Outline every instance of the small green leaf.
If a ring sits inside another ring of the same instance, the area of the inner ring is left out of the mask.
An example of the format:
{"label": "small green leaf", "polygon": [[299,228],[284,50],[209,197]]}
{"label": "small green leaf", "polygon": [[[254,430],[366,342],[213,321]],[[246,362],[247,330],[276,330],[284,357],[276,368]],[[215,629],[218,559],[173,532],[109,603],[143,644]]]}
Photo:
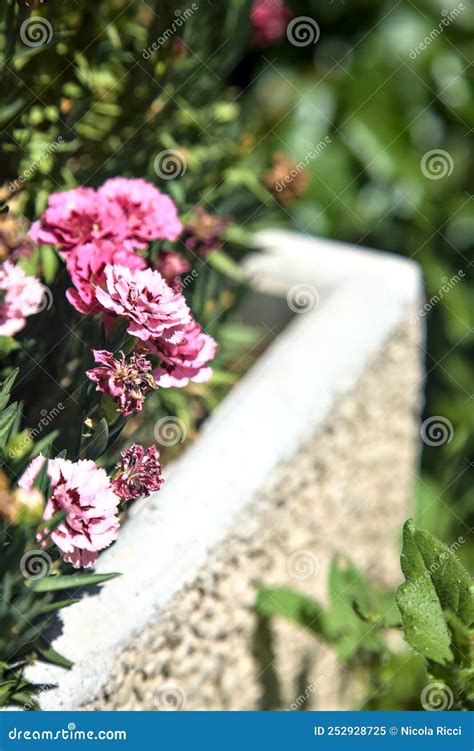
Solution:
{"label": "small green leaf", "polygon": [[120,573],[112,573],[108,574],[76,574],[70,575],[50,576],[42,579],[34,580],[27,580],[24,585],[36,592],[46,592],[78,588],[84,586],[99,584],[120,576]]}
{"label": "small green leaf", "polygon": [[259,591],[256,604],[257,611],[262,615],[267,617],[274,616],[281,616],[301,626],[328,641],[333,641],[334,635],[327,622],[325,608],[317,602],[299,592],[283,587],[265,588]]}
{"label": "small green leaf", "polygon": [[213,251],[207,256],[206,261],[214,270],[229,278],[234,281],[241,283],[245,281],[246,277],[240,266],[228,255],[225,252],[221,251]]}
{"label": "small green leaf", "polygon": [[19,367],[13,370],[3,382],[0,389],[0,411],[2,411],[8,403],[10,397],[10,393],[19,371]]}
{"label": "small green leaf", "polygon": [[80,601],[79,599],[75,599],[71,598],[66,600],[58,600],[43,606],[37,611],[36,615],[42,615],[52,613],[56,611],[70,606]]}
{"label": "small green leaf", "polygon": [[401,615],[406,639],[412,648],[421,655],[442,665],[453,660],[453,656],[450,646],[451,641],[441,603],[431,577],[431,572],[427,568],[417,543],[416,531],[413,523],[410,519],[404,526],[403,535],[403,546],[401,560],[402,569],[407,581],[398,588],[396,595],[396,599]]}
{"label": "small green leaf", "polygon": [[73,662],[63,656],[51,647],[42,645],[36,644],[36,649],[44,661],[69,669],[73,667]]}

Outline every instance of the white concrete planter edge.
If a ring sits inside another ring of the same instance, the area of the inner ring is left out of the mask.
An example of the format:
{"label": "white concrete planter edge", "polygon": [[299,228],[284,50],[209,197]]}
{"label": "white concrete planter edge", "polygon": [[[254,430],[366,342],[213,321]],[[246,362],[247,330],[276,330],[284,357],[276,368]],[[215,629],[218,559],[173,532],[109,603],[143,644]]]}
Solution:
{"label": "white concrete planter edge", "polygon": [[41,694],[40,701],[43,709],[75,709],[92,700],[106,683],[120,652],[164,609],[185,584],[191,582],[213,548],[222,542],[276,465],[293,455],[297,447],[323,424],[332,406],[354,387],[372,357],[422,298],[422,282],[418,264],[396,256],[272,229],[257,238],[267,252],[247,258],[246,269],[258,290],[284,296],[296,285],[314,286],[321,301],[313,311],[296,316],[206,423],[199,438],[172,467],[162,490],[154,497],[135,505],[117,543],[100,557],[98,572],[120,571],[123,575],[61,614],[61,632],[52,646],[76,663],[71,671],[39,663],[28,669],[28,679],[55,687]]}

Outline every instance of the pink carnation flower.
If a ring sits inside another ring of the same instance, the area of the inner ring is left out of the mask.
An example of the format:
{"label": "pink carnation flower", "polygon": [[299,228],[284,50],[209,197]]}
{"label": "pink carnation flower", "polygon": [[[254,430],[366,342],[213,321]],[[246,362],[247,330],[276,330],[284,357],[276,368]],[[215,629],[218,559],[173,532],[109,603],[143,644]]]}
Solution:
{"label": "pink carnation flower", "polygon": [[133,247],[144,248],[150,240],[164,239],[174,242],[181,232],[182,226],[178,218],[175,204],[169,197],[163,194],[155,187],[143,179],[131,179],[118,177],[106,181],[98,192],[99,197],[103,198],[119,207],[122,213],[122,220],[126,227],[126,241]]}
{"label": "pink carnation flower", "polygon": [[48,206],[41,220],[33,224],[30,230],[30,237],[37,242],[59,246],[62,251],[67,251],[79,246],[106,238],[114,239],[130,250],[134,248],[145,248],[149,240],[176,240],[182,229],[174,202],[151,184],[140,179],[114,178],[106,182],[97,192],[91,188],[79,188],[53,194],[49,197]]}
{"label": "pink carnation flower", "polygon": [[125,500],[132,500],[142,497],[147,497],[153,492],[158,490],[164,481],[161,475],[162,468],[159,459],[160,455],[155,446],[145,449],[141,444],[134,444],[121,453],[121,459],[117,465],[112,483],[115,493]]}
{"label": "pink carnation flower", "polygon": [[143,269],[146,265],[145,260],[135,252],[125,249],[114,241],[105,239],[79,246],[67,253],[66,258],[66,265],[75,289],[67,290],[66,297],[76,310],[84,314],[95,314],[103,310],[96,300],[96,287],[105,283],[105,269],[108,264],[118,264],[131,269]]}
{"label": "pink carnation flower", "polygon": [[[50,533],[41,533],[37,538],[44,546],[50,538],[61,551],[65,561],[71,563],[74,568],[89,567],[95,564],[99,551],[107,547],[117,538],[119,529],[118,510],[119,500],[104,469],[98,468],[93,461],[85,460],[74,462],[64,459],[50,459],[48,463],[47,470],[51,485],[51,491],[43,516],[44,522],[52,519],[58,512],[66,511],[66,518]],[[30,490],[46,458],[40,456],[35,458],[20,480],[19,487]]]}
{"label": "pink carnation flower", "polygon": [[182,327],[193,319],[183,296],[170,288],[158,271],[150,269],[132,271],[124,266],[107,266],[105,270],[106,289],[97,288],[96,293],[97,299],[104,309],[116,315],[125,317],[129,320],[128,333],[144,341],[157,337],[176,343],[183,339]]}
{"label": "pink carnation flower", "polygon": [[202,383],[208,380],[212,374],[212,369],[206,364],[215,357],[217,344],[213,338],[202,331],[201,327],[195,320],[183,327],[184,338],[178,345],[168,341],[152,339],[146,344],[152,353],[161,360],[159,367],[153,372],[157,385],[163,387],[184,387],[191,381],[198,383]]}
{"label": "pink carnation flower", "polygon": [[251,12],[251,20],[255,42],[260,47],[265,47],[280,41],[284,37],[288,23],[292,16],[290,9],[286,6],[283,0],[254,0]]}
{"label": "pink carnation flower", "polygon": [[0,267],[0,336],[13,336],[23,329],[26,324],[26,318],[36,313],[41,309],[44,298],[45,289],[41,282],[34,277],[26,275],[20,266],[14,265],[6,260]]}
{"label": "pink carnation flower", "polygon": [[118,410],[125,416],[129,416],[142,410],[145,398],[156,386],[152,373],[152,364],[143,354],[132,354],[128,360],[121,351],[119,358],[115,358],[112,353],[105,350],[93,350],[95,362],[100,363],[99,367],[87,371],[86,375],[97,384],[97,390],[109,395],[118,405]]}
{"label": "pink carnation flower", "polygon": [[128,332],[142,340],[147,350],[162,361],[154,374],[158,386],[186,386],[190,381],[201,382],[208,380],[212,373],[206,362],[214,357],[217,345],[211,337],[203,333],[201,327],[194,321],[182,294],[171,289],[157,270],[150,269],[134,271],[118,266],[110,266],[105,269],[106,289],[97,288],[96,297],[105,310],[118,316],[126,317],[129,321]]}
{"label": "pink carnation flower", "polygon": [[33,224],[28,235],[37,242],[52,245],[59,245],[62,251],[67,251],[77,246],[97,240],[112,234],[117,234],[120,211],[105,202],[100,201],[95,190],[91,188],[78,188],[71,190],[52,194],[48,201],[48,206],[41,219]]}

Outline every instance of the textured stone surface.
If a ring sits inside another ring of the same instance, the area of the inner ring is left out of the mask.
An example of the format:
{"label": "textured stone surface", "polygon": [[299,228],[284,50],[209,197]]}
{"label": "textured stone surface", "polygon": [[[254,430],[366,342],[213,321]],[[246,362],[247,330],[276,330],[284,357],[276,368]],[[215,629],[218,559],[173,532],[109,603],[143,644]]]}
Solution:
{"label": "textured stone surface", "polygon": [[256,709],[269,707],[274,675],[281,685],[280,707],[290,707],[301,693],[295,682],[305,665],[309,676],[305,689],[309,708],[340,709],[355,705],[359,688],[349,685],[330,651],[301,629],[281,621],[272,624],[274,663],[262,671],[262,647],[256,648],[256,622],[252,609],[259,584],[291,586],[325,601],[327,573],[331,558],[337,551],[346,551],[374,582],[393,584],[400,580],[397,537],[409,510],[409,499],[417,462],[421,377],[419,328],[406,324],[394,333],[370,363],[356,387],[330,412],[320,430],[298,450],[292,460],[280,466],[250,508],[246,509],[226,540],[214,550],[193,583],[186,586],[121,656],[103,692],[84,709]]}

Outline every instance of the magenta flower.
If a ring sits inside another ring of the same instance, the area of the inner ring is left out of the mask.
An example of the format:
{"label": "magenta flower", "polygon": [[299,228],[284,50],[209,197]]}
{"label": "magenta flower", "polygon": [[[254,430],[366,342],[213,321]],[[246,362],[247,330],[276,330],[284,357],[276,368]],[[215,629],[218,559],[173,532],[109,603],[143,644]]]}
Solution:
{"label": "magenta flower", "polygon": [[259,47],[266,47],[279,41],[284,37],[288,23],[292,17],[292,13],[282,0],[254,0],[251,12],[251,21],[253,29],[254,40]]}
{"label": "magenta flower", "polygon": [[[45,546],[50,539],[58,546],[65,561],[71,563],[74,568],[89,567],[95,564],[99,551],[107,547],[117,538],[119,529],[118,510],[119,500],[104,469],[98,468],[93,461],[85,460],[74,462],[64,459],[52,459],[48,461],[47,471],[51,485],[50,496],[43,515],[44,522],[52,519],[58,512],[66,511],[66,517],[51,533],[43,532],[38,535],[38,541]],[[36,457],[20,480],[18,485],[25,489],[31,489],[45,459],[44,457]]]}
{"label": "magenta flower", "polygon": [[176,240],[182,229],[175,205],[171,199],[145,180],[137,179],[115,178],[108,181],[97,191],[91,188],[81,188],[53,194],[49,197],[48,206],[41,220],[32,224],[29,237],[38,242],[51,245],[58,245],[63,253],[81,246],[105,239],[113,240],[116,245],[131,251],[135,248],[145,248],[149,240]]}
{"label": "magenta flower", "polygon": [[126,501],[148,496],[153,492],[159,490],[164,481],[161,475],[162,468],[159,459],[159,453],[155,446],[145,449],[141,444],[134,444],[121,453],[121,458],[116,467],[112,483],[115,493]]}
{"label": "magenta flower", "polygon": [[45,289],[39,280],[34,277],[26,275],[20,266],[13,264],[9,261],[5,261],[0,267],[0,336],[13,336],[23,329],[26,324],[26,318],[36,313],[41,309],[44,299]]}
{"label": "magenta flower", "polygon": [[184,337],[182,341],[176,344],[162,340],[153,339],[146,342],[150,352],[159,358],[161,362],[154,374],[157,385],[163,387],[184,387],[191,381],[198,383],[202,383],[208,380],[212,374],[212,369],[206,364],[215,357],[217,344],[213,338],[202,331],[201,326],[195,321],[185,325],[183,329]]}
{"label": "magenta flower", "polygon": [[130,356],[128,361],[122,352],[117,360],[112,353],[105,350],[93,350],[95,362],[101,364],[99,367],[86,371],[86,375],[97,384],[96,390],[109,395],[118,405],[118,411],[127,417],[142,410],[145,398],[156,386],[152,373],[152,364],[144,355],[137,353]]}
{"label": "magenta flower", "polygon": [[96,288],[97,299],[105,310],[116,315],[126,317],[129,321],[128,332],[142,340],[146,349],[162,361],[154,374],[158,386],[186,386],[190,380],[204,383],[213,373],[206,363],[214,357],[217,345],[211,337],[203,333],[200,326],[194,321],[182,294],[172,291],[158,271],[149,269],[134,271],[118,266],[108,266],[105,271],[107,289]]}
{"label": "magenta flower", "polygon": [[121,212],[114,206],[99,200],[95,189],[82,187],[76,189],[52,194],[48,201],[48,206],[41,219],[33,224],[28,235],[37,242],[49,245],[58,245],[62,251],[67,251],[79,245],[91,242],[116,233]]}
{"label": "magenta flower", "polygon": [[107,266],[105,270],[106,289],[97,288],[96,293],[97,299],[104,309],[116,315],[126,317],[129,321],[128,332],[145,342],[153,337],[176,343],[183,339],[182,327],[193,319],[183,296],[170,288],[158,271],[150,269],[132,271],[124,266]]}
{"label": "magenta flower", "polygon": [[96,287],[105,283],[105,269],[108,264],[117,264],[132,269],[143,269],[146,265],[145,260],[139,255],[118,245],[114,240],[102,239],[76,247],[66,254],[66,265],[74,287],[67,290],[66,297],[76,310],[84,314],[94,314],[104,311],[96,299]]}
{"label": "magenta flower", "polygon": [[131,247],[145,248],[149,241],[163,239],[175,241],[181,232],[182,226],[178,218],[175,204],[169,197],[163,194],[155,187],[143,179],[130,179],[118,177],[106,181],[98,192],[100,199],[105,198],[107,202],[112,203],[121,210],[122,220],[126,227],[125,243]]}

